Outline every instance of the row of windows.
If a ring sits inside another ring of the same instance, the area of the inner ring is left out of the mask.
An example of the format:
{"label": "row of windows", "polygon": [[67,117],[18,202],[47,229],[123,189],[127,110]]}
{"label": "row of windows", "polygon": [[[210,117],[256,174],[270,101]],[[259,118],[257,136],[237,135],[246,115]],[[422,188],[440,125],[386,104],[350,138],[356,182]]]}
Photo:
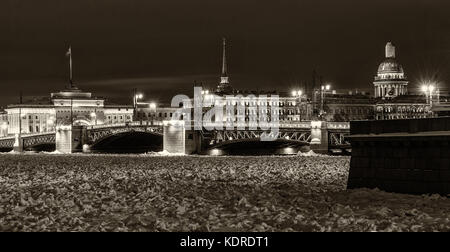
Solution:
{"label": "row of windows", "polygon": [[331,109],[331,113],[334,114],[338,114],[343,113],[352,114],[365,115],[370,113],[371,111],[370,109],[366,108],[339,108],[335,109]]}
{"label": "row of windows", "polygon": [[377,116],[377,119],[380,120],[388,120],[405,119],[414,119],[427,118],[427,116],[425,115],[416,115],[412,116],[402,115],[388,115],[386,116]]}
{"label": "row of windows", "polygon": [[[120,115],[122,116],[107,116],[108,121],[109,120],[113,119],[114,120],[118,120],[116,119],[123,120],[124,118],[124,116]],[[129,120],[131,119],[131,116],[126,116],[126,119]]]}
{"label": "row of windows", "polygon": [[428,111],[428,109],[424,109],[423,107],[414,108],[416,107],[410,108],[412,107],[388,107],[382,108],[384,107],[378,107],[377,110],[378,112],[395,113],[411,113],[409,112],[416,113],[422,113],[426,111]]}
{"label": "row of windows", "polygon": [[[298,104],[294,101],[290,102],[263,102],[259,101],[247,102],[242,101],[241,100],[240,105],[244,106],[264,106],[262,105],[271,106],[277,106],[277,103],[279,107],[284,106],[295,106]],[[235,101],[228,101],[224,104],[227,106],[237,106],[239,102]],[[216,101],[215,105],[219,105],[221,103],[218,101]]]}
{"label": "row of windows", "polygon": [[[151,117],[155,117],[156,115],[155,113],[151,113],[139,112],[138,115],[139,118]],[[168,116],[171,117],[173,116],[173,113],[157,113],[158,117],[163,118],[161,117],[167,118]]]}

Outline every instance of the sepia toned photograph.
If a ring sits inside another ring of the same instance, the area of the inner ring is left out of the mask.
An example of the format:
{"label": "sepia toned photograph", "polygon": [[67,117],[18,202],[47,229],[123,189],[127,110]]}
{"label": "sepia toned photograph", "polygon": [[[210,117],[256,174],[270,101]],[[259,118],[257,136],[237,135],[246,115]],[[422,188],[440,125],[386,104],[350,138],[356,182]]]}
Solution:
{"label": "sepia toned photograph", "polygon": [[217,249],[243,247],[276,248],[282,241],[272,237],[275,233],[320,232],[450,232],[450,58],[450,2],[442,0],[238,0],[41,0],[1,0],[0,9],[0,232],[167,232],[175,248]]}

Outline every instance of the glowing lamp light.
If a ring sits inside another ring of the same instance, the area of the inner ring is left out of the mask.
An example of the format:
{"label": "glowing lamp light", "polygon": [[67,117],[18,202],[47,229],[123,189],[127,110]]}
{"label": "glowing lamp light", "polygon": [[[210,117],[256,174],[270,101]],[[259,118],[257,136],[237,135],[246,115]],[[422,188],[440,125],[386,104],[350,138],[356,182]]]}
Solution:
{"label": "glowing lamp light", "polygon": [[298,91],[297,92],[298,96],[302,96],[303,92],[300,90]]}
{"label": "glowing lamp light", "polygon": [[421,90],[424,92],[433,92],[435,90],[435,86],[430,84],[424,84],[423,86],[422,84]]}
{"label": "glowing lamp light", "polygon": [[156,103],[150,103],[149,106],[150,109],[156,109]]}
{"label": "glowing lamp light", "polygon": [[93,112],[89,115],[92,117],[96,117],[96,113],[94,112]]}
{"label": "glowing lamp light", "polygon": [[332,85],[328,84],[324,86],[321,86],[321,89],[324,90],[329,91],[331,88],[331,86]]}
{"label": "glowing lamp light", "polygon": [[292,91],[292,96],[297,96],[297,91]]}

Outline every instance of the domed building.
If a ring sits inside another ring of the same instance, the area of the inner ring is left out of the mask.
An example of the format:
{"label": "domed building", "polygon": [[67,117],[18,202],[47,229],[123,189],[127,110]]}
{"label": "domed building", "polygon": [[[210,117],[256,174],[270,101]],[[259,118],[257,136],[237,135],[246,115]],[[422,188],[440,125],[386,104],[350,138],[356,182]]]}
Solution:
{"label": "domed building", "polygon": [[373,84],[375,89],[374,96],[377,98],[391,98],[407,94],[408,81],[402,66],[398,63],[396,59],[396,54],[395,47],[390,41],[386,46],[386,58],[379,66],[378,71]]}

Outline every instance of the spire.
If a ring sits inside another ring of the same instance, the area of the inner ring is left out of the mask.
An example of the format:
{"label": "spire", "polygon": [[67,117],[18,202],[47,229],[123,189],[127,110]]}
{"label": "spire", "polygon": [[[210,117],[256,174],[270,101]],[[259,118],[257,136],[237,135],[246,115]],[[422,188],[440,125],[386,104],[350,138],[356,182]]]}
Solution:
{"label": "spire", "polygon": [[386,45],[386,58],[395,58],[396,56],[396,49],[394,45],[390,42],[389,41]]}
{"label": "spire", "polygon": [[70,58],[69,59],[69,88],[72,89],[73,87],[73,73],[72,56],[72,51],[71,46],[69,46],[68,51],[66,53],[66,57]]}
{"label": "spire", "polygon": [[226,52],[226,40],[227,39],[223,38],[223,48],[222,65],[222,77],[227,77],[227,69]]}
{"label": "spire", "polygon": [[223,38],[223,46],[222,65],[222,71],[219,86],[218,84],[217,91],[219,93],[232,93],[233,91],[232,87],[229,85],[229,81],[227,69],[226,50],[226,40],[227,39]]}

